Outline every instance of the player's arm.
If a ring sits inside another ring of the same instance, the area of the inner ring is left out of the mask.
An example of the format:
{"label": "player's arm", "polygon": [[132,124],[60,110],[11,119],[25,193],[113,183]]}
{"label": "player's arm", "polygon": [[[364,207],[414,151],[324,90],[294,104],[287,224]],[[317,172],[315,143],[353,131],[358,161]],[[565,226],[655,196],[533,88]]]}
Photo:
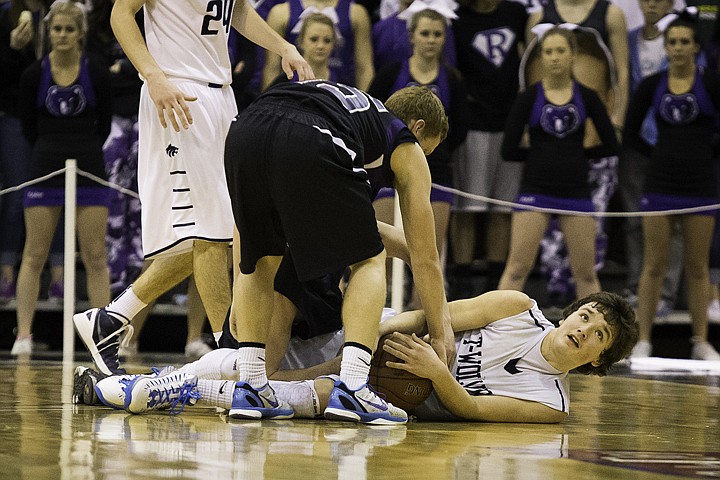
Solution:
{"label": "player's arm", "polygon": [[371,35],[371,25],[370,18],[365,8],[361,5],[354,3],[351,4],[350,16],[354,38],[355,78],[356,86],[362,90],[367,91],[374,77],[374,68]]}
{"label": "player's arm", "polygon": [[421,301],[433,347],[446,364],[454,355],[455,348],[449,310],[444,289],[444,284],[435,237],[434,218],[430,203],[431,178],[425,155],[417,143],[402,143],[396,148],[391,157],[391,166],[395,176],[395,186],[398,194],[408,248],[413,268],[413,278]]}
{"label": "player's arm", "polygon": [[381,221],[377,221],[378,230],[384,245],[388,257],[400,259],[407,264],[411,265],[409,254],[404,232],[401,228],[389,224]]}
{"label": "player's arm", "polygon": [[614,4],[610,4],[608,8],[606,21],[609,37],[609,46],[615,65],[617,76],[617,83],[613,90],[613,110],[610,115],[612,123],[619,129],[622,129],[628,103],[629,89],[629,57],[627,39],[627,26],[625,16],[622,10]]}
{"label": "player's arm", "polygon": [[[495,290],[472,298],[453,301],[448,303],[452,325],[453,332],[460,332],[484,327],[495,321],[522,313],[532,307],[532,301],[525,293],[512,290]],[[380,326],[379,338],[392,333],[397,332],[409,334],[414,333],[421,336],[427,333],[425,314],[422,310],[415,310],[401,313],[382,322]]]}
{"label": "player's arm", "polygon": [[145,4],[146,0],[117,0],[113,6],[111,14],[111,25],[116,38],[128,58],[147,84],[148,92],[156,107],[161,125],[166,129],[168,118],[175,131],[180,131],[180,126],[186,130],[193,121],[187,102],[196,100],[196,98],[184,94],[173,84],[169,81],[148,50],[139,28],[136,22],[135,15]]}
{"label": "player's arm", "polygon": [[434,390],[445,407],[454,415],[466,420],[475,421],[533,423],[555,423],[563,421],[566,417],[565,413],[554,409],[540,403],[501,396],[491,395],[471,396],[456,380],[444,364],[439,360],[430,346],[419,337],[396,334],[384,344],[383,349],[403,362],[387,362],[388,366],[400,369],[431,380]]}
{"label": "player's arm", "polygon": [[250,5],[247,0],[239,1],[233,12],[232,25],[236,30],[252,42],[281,57],[281,65],[288,78],[293,78],[293,72],[297,71],[299,80],[315,79],[311,68],[295,47],[284,39],[281,35],[268,25]]}

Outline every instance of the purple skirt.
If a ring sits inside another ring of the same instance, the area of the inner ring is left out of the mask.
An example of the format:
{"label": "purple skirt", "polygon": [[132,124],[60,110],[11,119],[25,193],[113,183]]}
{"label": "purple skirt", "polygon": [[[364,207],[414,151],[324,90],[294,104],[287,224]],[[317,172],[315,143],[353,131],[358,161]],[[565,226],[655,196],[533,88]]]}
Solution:
{"label": "purple skirt", "polygon": [[[47,188],[28,187],[24,193],[24,207],[45,206],[64,206],[65,202],[65,188]],[[93,206],[100,206],[109,207],[111,200],[112,189],[105,187],[78,187],[76,203],[78,207]]]}
{"label": "purple skirt", "polygon": [[[545,208],[583,212],[594,212],[595,210],[591,198],[568,198],[551,196],[539,194],[525,193],[519,193],[514,202],[524,205]],[[514,207],[513,211],[524,211],[528,210],[521,207]]]}
{"label": "purple skirt", "polygon": [[[682,209],[718,204],[718,199],[709,197],[698,197],[682,196],[662,194],[648,193],[641,196],[639,211],[658,211]],[[714,216],[718,209],[715,209],[692,213],[694,215],[707,215]]]}

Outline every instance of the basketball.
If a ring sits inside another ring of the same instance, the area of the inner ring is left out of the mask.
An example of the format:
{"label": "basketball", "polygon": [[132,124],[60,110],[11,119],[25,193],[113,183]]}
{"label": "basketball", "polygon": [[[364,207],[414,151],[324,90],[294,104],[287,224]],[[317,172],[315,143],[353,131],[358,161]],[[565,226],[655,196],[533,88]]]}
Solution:
{"label": "basketball", "polygon": [[386,366],[386,362],[399,362],[396,357],[383,350],[382,346],[389,335],[380,339],[377,349],[372,359],[369,382],[376,391],[384,395],[387,401],[404,410],[411,410],[422,403],[429,396],[433,389],[432,382],[428,379],[419,377],[411,373]]}

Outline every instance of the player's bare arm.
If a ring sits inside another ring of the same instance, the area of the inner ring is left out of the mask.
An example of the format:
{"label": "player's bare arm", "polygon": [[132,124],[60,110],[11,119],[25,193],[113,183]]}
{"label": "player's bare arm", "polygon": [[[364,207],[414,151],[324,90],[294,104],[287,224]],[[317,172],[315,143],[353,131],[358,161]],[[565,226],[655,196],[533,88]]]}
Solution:
{"label": "player's bare arm", "polygon": [[277,32],[266,23],[249,4],[246,0],[238,3],[233,13],[232,26],[240,33],[254,43],[280,56],[282,69],[289,79],[293,77],[293,72],[297,72],[299,80],[309,80],[315,78],[311,68],[293,45],[288,42]]}
{"label": "player's bare arm", "polygon": [[539,403],[495,395],[471,396],[455,379],[450,372],[434,353],[432,347],[416,335],[394,334],[383,346],[384,350],[402,360],[402,362],[387,362],[388,366],[400,369],[431,380],[435,391],[442,402],[452,414],[464,419],[474,421],[500,422],[555,423],[562,421],[566,418],[566,414]]}
{"label": "player's bare arm", "polygon": [[145,5],[146,0],[116,0],[111,13],[111,25],[116,38],[127,56],[141,76],[145,79],[149,94],[157,109],[159,121],[163,128],[167,128],[168,119],[175,131],[180,131],[180,126],[185,129],[189,128],[193,120],[187,102],[196,100],[196,98],[182,93],[175,85],[171,83],[150,54],[135,19],[135,14]]}
{"label": "player's bare arm", "polygon": [[522,313],[532,307],[533,302],[525,293],[513,290],[496,290],[471,298],[454,301],[449,303],[453,331],[458,332],[480,328],[484,327],[495,321]]}
{"label": "player's bare arm", "polygon": [[391,157],[391,166],[395,176],[395,184],[398,194],[408,248],[412,260],[414,281],[423,307],[433,348],[446,365],[456,355],[449,310],[444,291],[444,283],[437,250],[434,225],[434,218],[430,203],[431,179],[425,155],[419,145],[414,143],[403,143],[396,148]]}

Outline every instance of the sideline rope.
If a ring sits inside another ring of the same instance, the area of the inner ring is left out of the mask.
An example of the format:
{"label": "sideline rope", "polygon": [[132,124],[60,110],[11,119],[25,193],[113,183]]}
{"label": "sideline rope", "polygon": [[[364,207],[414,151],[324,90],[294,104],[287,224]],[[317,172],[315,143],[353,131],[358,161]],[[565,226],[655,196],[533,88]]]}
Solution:
{"label": "sideline rope", "polygon": [[[438,190],[475,200],[506,207],[552,214],[597,217],[632,217],[678,215],[698,213],[720,209],[720,203],[688,208],[640,212],[639,211],[619,212],[608,211],[604,212],[589,212],[549,208],[520,204],[469,193],[453,188],[433,183],[432,187]],[[137,192],[108,181],[77,168],[77,173],[104,186],[111,188],[126,195],[139,199]],[[39,178],[25,182],[19,185],[0,190],[0,196],[4,195],[41,182],[66,172],[66,167]]]}
{"label": "sideline rope", "polygon": [[[113,183],[107,181],[80,169],[76,169],[77,173],[78,174],[94,181],[104,186],[109,187],[122,193],[139,199],[139,195],[134,191]],[[9,193],[15,192],[32,185],[40,183],[54,177],[66,173],[67,167],[61,169],[36,179],[30,180],[19,185],[0,190],[0,196]]]}

